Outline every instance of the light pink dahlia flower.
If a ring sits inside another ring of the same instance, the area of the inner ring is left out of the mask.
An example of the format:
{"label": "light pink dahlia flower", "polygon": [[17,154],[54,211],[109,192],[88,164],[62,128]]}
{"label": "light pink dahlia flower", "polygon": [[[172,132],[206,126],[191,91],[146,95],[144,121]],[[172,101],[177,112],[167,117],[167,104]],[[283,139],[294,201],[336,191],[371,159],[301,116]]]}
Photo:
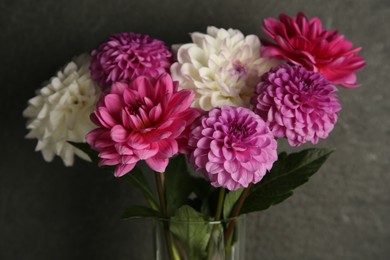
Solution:
{"label": "light pink dahlia flower", "polygon": [[321,21],[316,17],[310,20],[302,13],[298,13],[297,16],[292,18],[284,14],[279,15],[279,21],[272,18],[268,18],[263,21],[263,32],[272,39],[275,43],[270,42],[266,40],[262,40],[263,46],[261,54],[266,57],[276,57],[297,65],[301,65],[310,70],[316,72],[320,72],[326,76],[326,78],[334,84],[339,84],[345,87],[350,88],[359,87],[356,83],[356,71],[364,67],[365,63],[362,57],[357,55],[361,47],[352,49],[354,45],[349,41],[345,40],[343,35],[339,35],[335,30],[330,31],[323,29]]}
{"label": "light pink dahlia flower", "polygon": [[247,187],[251,183],[255,183],[259,182],[277,159],[277,144],[272,134],[263,120],[249,109],[241,107],[222,106],[221,108],[214,108],[197,120],[191,133],[189,139],[189,146],[191,151],[189,159],[196,169],[202,171],[205,176],[211,181],[211,185],[218,187],[222,187],[232,190]]}
{"label": "light pink dahlia flower", "polygon": [[290,145],[294,146],[298,146],[308,141],[316,144],[320,138],[325,140],[334,127],[338,117],[338,113],[341,109],[338,99],[335,93],[337,90],[321,73],[309,71],[300,66],[282,65],[263,75],[263,80],[256,86],[256,93],[251,101],[254,107],[254,112],[261,116],[267,123],[271,130],[277,138],[286,137]]}
{"label": "light pink dahlia flower", "polygon": [[92,78],[104,89],[119,81],[124,81],[129,82],[139,75],[147,76],[156,78],[162,74],[169,71],[171,63],[171,53],[167,46],[161,41],[146,35],[131,33],[120,33],[111,35],[108,40],[96,49],[92,51],[91,72]]}
{"label": "light pink dahlia flower", "polygon": [[138,77],[130,83],[114,83],[109,93],[103,95],[98,103],[96,111],[91,115],[91,119],[99,127],[89,133],[86,138],[91,147],[99,152],[100,161],[99,165],[111,165],[116,166],[114,176],[121,176],[132,170],[136,163],[140,160],[145,160],[152,170],[159,172],[164,172],[170,157],[179,152],[182,147],[183,139],[187,139],[186,130],[198,115],[199,111],[189,107],[194,97],[194,93],[189,90],[177,91],[178,85],[167,73],[156,79],[152,79],[142,76]]}

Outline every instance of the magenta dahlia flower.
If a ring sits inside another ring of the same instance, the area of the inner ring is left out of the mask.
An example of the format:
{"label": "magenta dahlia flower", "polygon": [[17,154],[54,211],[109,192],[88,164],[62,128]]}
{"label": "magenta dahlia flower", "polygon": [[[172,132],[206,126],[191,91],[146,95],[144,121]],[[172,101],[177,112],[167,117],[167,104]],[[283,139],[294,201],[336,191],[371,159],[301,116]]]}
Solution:
{"label": "magenta dahlia flower", "polygon": [[284,14],[279,15],[279,21],[272,18],[268,18],[263,21],[263,32],[276,42],[274,43],[262,39],[263,46],[261,54],[265,57],[276,57],[287,61],[293,64],[303,66],[308,69],[315,72],[320,72],[326,76],[326,78],[334,84],[339,84],[345,87],[350,88],[359,87],[356,83],[356,71],[364,67],[365,63],[362,57],[357,55],[361,47],[352,49],[353,45],[350,41],[345,40],[343,35],[339,35],[335,30],[330,31],[323,29],[321,21],[316,17],[310,20],[302,13],[298,13],[296,17],[292,18]]}
{"label": "magenta dahlia flower", "polygon": [[131,33],[112,34],[107,41],[91,52],[92,59],[90,68],[92,79],[96,81],[104,89],[119,81],[124,81],[129,82],[138,76],[147,76],[156,78],[162,74],[169,71],[170,66],[172,62],[171,59],[172,54],[165,44],[161,41],[146,35]]}
{"label": "magenta dahlia flower", "polygon": [[338,117],[338,113],[341,109],[338,99],[335,93],[337,90],[321,73],[309,71],[300,66],[282,65],[263,75],[263,80],[256,86],[256,93],[251,101],[254,108],[254,112],[261,116],[267,123],[271,130],[277,138],[281,138],[286,137],[290,145],[294,146],[298,146],[308,141],[316,144],[320,138],[325,140],[334,127]]}
{"label": "magenta dahlia flower", "polygon": [[235,190],[240,188],[247,187],[251,183],[258,183],[277,159],[277,144],[271,132],[264,121],[257,115],[247,108],[239,107],[222,106],[221,108],[214,108],[197,120],[189,137],[189,148],[191,151],[189,158],[190,162],[208,178],[213,186],[226,188],[230,190]]}
{"label": "magenta dahlia flower", "polygon": [[90,146],[99,153],[100,160],[99,165],[109,165],[116,166],[114,176],[121,176],[132,170],[136,163],[140,160],[145,160],[152,170],[163,173],[168,163],[168,159],[180,151],[184,139],[188,138],[186,130],[198,115],[199,111],[190,107],[195,94],[189,90],[178,91],[178,84],[172,80],[168,74],[164,74],[157,79],[152,79],[142,76],[138,77],[130,83],[117,82],[113,84],[110,92],[102,95],[95,112],[91,115],[91,119],[98,127],[87,135],[86,139]]}

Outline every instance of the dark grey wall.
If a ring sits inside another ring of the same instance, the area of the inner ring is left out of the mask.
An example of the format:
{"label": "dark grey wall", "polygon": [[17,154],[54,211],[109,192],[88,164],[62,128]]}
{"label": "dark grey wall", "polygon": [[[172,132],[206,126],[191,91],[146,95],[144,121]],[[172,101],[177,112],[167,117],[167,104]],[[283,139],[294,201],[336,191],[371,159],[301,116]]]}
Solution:
{"label": "dark grey wall", "polygon": [[43,161],[41,154],[34,152],[35,141],[25,140],[25,121],[21,115],[28,99],[34,95],[34,91],[74,55],[92,49],[110,33],[125,31],[145,33],[172,43],[189,41],[188,33],[197,30],[204,31],[207,25],[239,28],[245,33],[260,33],[261,19],[283,12],[293,15],[301,9],[309,16],[319,16],[328,27],[336,28],[356,44],[364,47],[363,53],[367,62],[367,68],[358,75],[363,86],[355,90],[342,90],[340,94],[343,105],[341,117],[331,137],[319,145],[337,148],[337,152],[330,159],[326,166],[289,200],[262,213],[249,215],[247,251],[248,259],[390,259],[389,126],[388,113],[390,106],[390,2],[386,0],[342,0],[270,1],[261,0],[243,1],[189,1],[177,0],[163,1],[105,0],[61,1],[1,0],[0,5],[0,116],[0,260],[27,259],[151,259],[151,230],[149,221],[137,220],[124,223],[118,219],[128,203],[142,201],[140,195],[113,177],[80,160],[71,168],[65,168],[59,159],[49,164]]}

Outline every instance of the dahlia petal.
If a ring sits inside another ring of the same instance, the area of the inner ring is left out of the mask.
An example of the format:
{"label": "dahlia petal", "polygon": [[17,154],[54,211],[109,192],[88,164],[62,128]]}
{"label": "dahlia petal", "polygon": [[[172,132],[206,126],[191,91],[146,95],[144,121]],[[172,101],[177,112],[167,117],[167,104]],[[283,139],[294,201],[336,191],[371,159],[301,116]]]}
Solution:
{"label": "dahlia petal", "polygon": [[[184,64],[180,64],[180,69],[178,73],[176,74],[177,76],[173,78],[185,77],[189,77],[194,79],[198,81],[201,81],[202,77],[200,74],[200,72],[201,70],[196,69],[194,65],[190,63],[182,63]],[[176,64],[179,66],[179,65],[177,62]],[[201,69],[203,69],[202,67]]]}
{"label": "dahlia petal", "polygon": [[140,116],[140,120],[142,121],[142,124],[144,128],[148,127],[151,123],[149,119],[149,116],[142,107],[138,109],[138,112]]}
{"label": "dahlia petal", "polygon": [[163,140],[162,140],[157,143],[158,147],[158,152],[160,157],[163,158],[169,158],[178,153],[178,145],[176,141],[172,139],[165,139]]}
{"label": "dahlia petal", "polygon": [[122,107],[122,100],[120,96],[116,94],[108,94],[110,95],[106,95],[104,98],[105,105],[107,109],[110,114],[120,114]]}
{"label": "dahlia petal", "polygon": [[129,134],[128,134],[127,130],[120,125],[117,125],[112,128],[111,129],[111,137],[114,142],[126,142]]}
{"label": "dahlia petal", "polygon": [[236,159],[242,164],[243,163],[249,162],[252,158],[251,154],[248,152],[236,152],[235,155],[236,155]]}
{"label": "dahlia petal", "polygon": [[144,160],[154,156],[159,152],[158,146],[156,145],[149,144],[147,148],[146,146],[145,148],[139,150],[135,149],[133,151],[134,153],[139,159]]}
{"label": "dahlia petal", "polygon": [[167,166],[169,161],[168,159],[163,159],[156,157],[152,157],[145,160],[149,167],[153,170],[159,173],[161,173],[165,172]]}
{"label": "dahlia petal", "polygon": [[222,159],[221,156],[217,156],[219,155],[214,152],[214,151],[210,151],[209,153],[208,151],[207,157],[210,162],[219,163],[221,160]]}
{"label": "dahlia petal", "polygon": [[135,115],[128,115],[128,116],[130,120],[128,120],[128,123],[131,128],[136,131],[139,130],[143,129],[144,127],[144,125],[142,121],[139,116]]}
{"label": "dahlia petal", "polygon": [[198,140],[197,144],[197,148],[198,147],[202,149],[206,149],[210,148],[211,139],[208,137],[202,137],[202,138]]}
{"label": "dahlia petal", "polygon": [[261,164],[260,169],[257,170],[253,176],[254,178],[253,182],[257,182],[256,183],[262,180],[262,179],[265,175],[267,171],[266,172],[266,168],[265,170],[264,168]]}
{"label": "dahlia petal", "polygon": [[270,37],[273,38],[274,35],[273,32],[278,31],[279,25],[279,21],[273,18],[267,18],[263,20],[263,32]]}
{"label": "dahlia petal", "polygon": [[140,158],[136,156],[132,155],[122,155],[120,159],[122,164],[129,164],[136,163],[138,162]]}
{"label": "dahlia petal", "polygon": [[150,120],[154,123],[157,123],[160,118],[162,115],[162,111],[161,104],[159,103],[150,110],[149,115]]}
{"label": "dahlia petal", "polygon": [[235,160],[226,160],[223,165],[224,165],[224,168],[228,173],[233,174],[240,170],[240,163]]}
{"label": "dahlia petal", "polygon": [[208,162],[209,158],[208,160],[208,155],[206,154],[202,154],[200,155],[195,157],[195,161],[194,162],[195,166],[197,166],[197,169],[200,169]]}
{"label": "dahlia petal", "polygon": [[112,116],[107,109],[108,108],[103,107],[99,107],[95,113],[95,114],[99,121],[104,127],[109,128],[110,128],[116,125],[117,123],[117,122]]}
{"label": "dahlia petal", "polygon": [[145,96],[148,97],[154,96],[155,94],[153,90],[154,90],[154,88],[149,78],[148,78],[144,76],[142,76],[135,78],[136,79],[131,82],[130,88],[133,89],[137,90],[138,94],[143,97]]}
{"label": "dahlia petal", "polygon": [[135,166],[137,164],[133,163],[131,164],[120,164],[115,168],[114,175],[116,177],[120,177],[131,171]]}
{"label": "dahlia petal", "polygon": [[112,146],[113,142],[111,138],[111,134],[110,131],[104,128],[97,128],[86,135],[86,140],[89,144],[89,145],[95,149],[100,150],[100,148],[104,148]]}
{"label": "dahlia petal", "polygon": [[[179,62],[179,64],[183,64],[187,63],[191,61],[189,56],[188,53],[188,49],[193,45],[191,44],[183,44],[178,48],[176,58]],[[171,67],[172,69],[172,66],[175,67],[175,62]],[[173,75],[172,71],[171,69],[171,72]]]}
{"label": "dahlia petal", "polygon": [[148,143],[152,143],[168,138],[176,138],[177,136],[174,137],[172,132],[166,129],[162,130],[155,129],[155,130],[144,135],[143,134],[143,138],[144,142]]}
{"label": "dahlia petal", "polygon": [[106,166],[114,166],[119,164],[120,162],[120,158],[116,158],[110,159],[101,158],[101,159],[98,164],[99,167]]}
{"label": "dahlia petal", "polygon": [[188,54],[190,58],[190,59],[194,64],[197,67],[202,67],[206,66],[208,62],[208,58],[204,51],[200,48],[195,45],[188,49]]}
{"label": "dahlia petal", "polygon": [[129,88],[128,87],[128,85],[122,82],[117,82],[113,84],[110,90],[110,91],[111,94],[115,94],[122,95],[123,92],[124,94],[125,89]]}
{"label": "dahlia petal", "polygon": [[223,170],[221,166],[217,163],[214,163],[209,161],[209,162],[206,163],[205,168],[207,172],[211,174],[215,174],[221,172]]}
{"label": "dahlia petal", "polygon": [[[138,91],[129,87],[123,91],[122,97],[123,95],[123,100],[126,106],[130,106],[131,107],[137,105],[138,100],[137,99],[138,95]],[[120,83],[116,83],[117,86]]]}
{"label": "dahlia petal", "polygon": [[44,159],[46,162],[50,162],[54,159],[55,153],[51,150],[49,149],[36,149],[36,151],[40,151],[39,150],[42,152],[42,155]]}
{"label": "dahlia petal", "polygon": [[178,113],[183,111],[190,106],[192,101],[194,97],[195,96],[193,92],[189,90],[183,90],[181,91],[176,93],[172,95],[172,97],[170,101],[170,105],[167,109],[168,114],[171,115]]}
{"label": "dahlia petal", "polygon": [[[163,95],[170,97],[175,91],[176,93],[174,83],[169,75],[170,74],[163,74],[158,80],[155,86],[155,89],[156,93]],[[163,97],[165,96],[160,96],[162,97],[158,99],[163,101]]]}
{"label": "dahlia petal", "polygon": [[229,149],[224,146],[222,146],[222,150],[223,156],[224,156],[226,160],[232,160],[234,156],[234,152],[233,151]]}
{"label": "dahlia petal", "polygon": [[218,141],[214,140],[211,140],[210,144],[209,148],[210,146],[211,151],[216,151],[221,149],[219,144]]}
{"label": "dahlia petal", "polygon": [[99,157],[103,159],[107,159],[119,161],[120,157],[120,156],[117,152],[113,150],[113,151],[108,150],[100,153],[99,152]]}
{"label": "dahlia petal", "polygon": [[236,182],[240,184],[241,186],[245,187],[249,186],[247,185],[255,180],[254,179],[255,174],[251,174],[251,173],[244,169],[240,169],[239,174],[237,174],[237,178]]}
{"label": "dahlia petal", "polygon": [[216,185],[219,186],[225,187],[227,188],[231,187],[229,188],[234,188],[233,185],[229,185],[229,187],[226,182],[230,179],[229,178],[227,174],[226,173],[222,173],[217,175],[217,180]]}
{"label": "dahlia petal", "polygon": [[241,188],[242,188],[242,186],[237,184],[236,182],[229,180],[228,179],[225,183],[225,187],[229,190],[235,190]]}
{"label": "dahlia petal", "polygon": [[132,148],[140,150],[145,148],[149,146],[149,143],[147,142],[145,142],[144,137],[139,134],[135,132],[132,132],[128,137],[127,141],[129,146],[133,147]]}

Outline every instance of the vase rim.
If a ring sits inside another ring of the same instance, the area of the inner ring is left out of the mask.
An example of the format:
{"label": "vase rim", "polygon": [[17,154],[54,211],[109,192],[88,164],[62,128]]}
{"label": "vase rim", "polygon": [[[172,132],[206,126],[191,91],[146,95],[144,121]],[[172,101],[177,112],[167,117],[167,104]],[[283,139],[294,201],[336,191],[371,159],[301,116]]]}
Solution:
{"label": "vase rim", "polygon": [[247,215],[243,214],[236,217],[226,218],[228,219],[214,220],[188,220],[176,219],[173,217],[169,218],[157,217],[151,217],[150,219],[157,221],[166,222],[170,222],[189,223],[206,223],[211,225],[215,225],[225,223],[232,222],[230,221],[242,220],[246,218],[246,216]]}

